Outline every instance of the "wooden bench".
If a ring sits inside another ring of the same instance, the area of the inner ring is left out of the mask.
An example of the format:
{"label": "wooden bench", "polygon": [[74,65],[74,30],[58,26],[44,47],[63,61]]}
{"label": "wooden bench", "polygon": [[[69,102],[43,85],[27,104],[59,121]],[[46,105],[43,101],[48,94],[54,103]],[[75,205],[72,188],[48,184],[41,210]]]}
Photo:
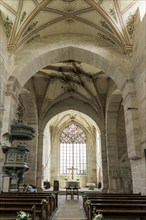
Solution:
{"label": "wooden bench", "polygon": [[88,220],[91,220],[93,217],[93,215],[99,213],[97,212],[102,212],[104,216],[105,215],[115,215],[117,214],[127,215],[131,217],[134,216],[136,216],[142,219],[146,219],[146,196],[142,196],[138,194],[134,195],[124,194],[120,195],[122,194],[106,194],[102,195],[101,193],[96,195],[96,193],[85,193],[83,197],[83,206]]}
{"label": "wooden bench", "polygon": [[[22,209],[20,209],[16,206],[14,207],[8,206],[10,207],[4,207],[0,206],[0,219],[3,220],[14,220],[14,219],[16,220],[17,213],[18,211],[22,211]],[[23,211],[29,212],[31,215],[32,220],[37,220],[36,209],[35,205],[31,206],[29,208],[27,207],[28,208],[22,207],[24,208]]]}
{"label": "wooden bench", "polygon": [[104,197],[104,196],[107,197],[139,197],[143,196],[139,193],[133,194],[127,193],[123,194],[119,193],[104,193],[92,191],[89,192],[89,191],[86,192],[85,190],[83,193],[84,196],[90,196],[101,197],[99,196]]}
{"label": "wooden bench", "polygon": [[131,220],[135,219],[146,220],[146,210],[142,209],[143,208],[137,209],[139,208],[135,209],[134,210],[132,205],[130,209],[130,206],[126,208],[125,206],[125,208],[121,208],[120,204],[119,206],[110,208],[106,208],[100,207],[101,208],[94,206],[93,211],[93,212],[90,217],[91,218],[87,218],[91,220],[93,218],[94,214],[98,214],[99,212],[103,214],[103,216],[110,216],[111,218],[116,215],[117,216],[122,216],[126,218],[133,219]]}
{"label": "wooden bench", "polygon": [[[12,211],[16,211],[17,214],[17,211],[26,211],[28,212],[33,205],[34,203],[19,202],[21,201],[18,202],[14,204],[11,202],[9,202],[1,203],[0,210],[0,214],[2,210],[9,210],[9,214],[10,214],[10,210]],[[36,203],[35,202],[36,212],[35,210],[36,214],[36,218],[39,218],[41,220],[46,220],[48,219],[48,215],[47,208],[44,204]]]}
{"label": "wooden bench", "polygon": [[1,217],[1,220],[16,220],[16,217],[6,216],[8,217]]}
{"label": "wooden bench", "polygon": [[[36,206],[36,210],[39,204],[40,206],[41,204],[41,200],[43,199],[31,197],[19,197],[17,198],[0,198],[0,203],[4,203],[2,204],[6,203],[6,204],[10,203],[15,205],[16,204],[19,202],[21,204],[35,204]],[[49,197],[44,199],[48,201],[48,204],[46,204],[46,210],[47,214],[49,217],[53,216],[55,211],[56,211],[56,209],[55,204],[53,199],[52,201],[52,197]]]}
{"label": "wooden bench", "polygon": [[[54,214],[57,209],[58,201],[57,202],[58,197],[56,198],[57,197],[53,194],[43,193],[4,193],[0,194],[0,203],[4,202],[10,205],[19,207],[21,204],[25,206],[33,204],[36,204],[36,212],[39,217],[40,215],[40,219],[46,219],[45,215],[46,216],[47,216],[49,220]],[[40,207],[42,199],[46,199],[48,202],[47,209],[46,207],[44,208],[40,211],[39,205]],[[20,205],[16,203],[19,201]],[[27,205],[26,203],[27,201]]]}
{"label": "wooden bench", "polygon": [[138,217],[142,219],[144,218],[142,217],[146,217],[146,204],[141,203],[143,204],[129,203],[110,203],[99,202],[93,203],[91,200],[91,202],[88,206],[88,208],[86,214],[88,219],[90,220],[92,219],[94,214],[100,212],[102,212],[103,216],[105,213],[106,215],[117,214],[122,214],[126,216],[127,213],[131,215],[132,218],[132,214],[134,214]]}
{"label": "wooden bench", "polygon": [[5,192],[0,194],[0,198],[3,197],[17,197],[19,194],[19,198],[21,196],[25,196],[29,197],[31,194],[31,197],[35,197],[35,196],[39,197],[37,196],[44,197],[53,196],[53,197],[55,201],[55,206],[57,209],[58,205],[58,192],[54,191],[50,192],[39,192],[35,193],[29,192],[23,192],[19,193],[15,192],[8,193],[10,192]]}
{"label": "wooden bench", "polygon": [[58,193],[54,192],[47,193],[41,192],[43,193],[36,193],[26,192],[28,193],[23,192],[21,193],[4,193],[0,194],[0,198],[3,197],[1,198],[10,197],[8,198],[13,197],[19,197],[17,196],[22,197],[30,197],[31,195],[31,198],[42,197],[42,199],[48,197],[49,197],[49,199],[52,197],[54,201],[54,202],[52,201],[50,202],[53,202],[54,210],[55,211],[57,209],[58,205]]}
{"label": "wooden bench", "polygon": [[119,200],[117,199],[122,200],[127,200],[134,199],[132,200],[136,199],[136,200],[138,199],[143,200],[141,199],[145,200],[146,198],[146,196],[143,196],[139,194],[126,194],[110,193],[105,193],[107,194],[103,193],[89,192],[84,192],[82,196],[83,198],[83,207],[87,199],[94,199],[94,198],[98,199],[96,198],[101,199],[114,199]]}

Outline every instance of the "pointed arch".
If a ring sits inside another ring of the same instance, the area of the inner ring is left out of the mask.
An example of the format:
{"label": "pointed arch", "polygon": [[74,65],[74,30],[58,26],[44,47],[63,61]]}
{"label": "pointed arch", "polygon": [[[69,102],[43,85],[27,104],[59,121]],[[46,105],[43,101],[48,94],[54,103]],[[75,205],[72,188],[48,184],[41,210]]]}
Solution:
{"label": "pointed arch", "polygon": [[[31,55],[30,57],[27,50],[27,55],[24,60],[20,61],[20,65],[18,64],[16,68],[11,74],[12,75],[16,77],[22,86],[38,71],[50,64],[60,62],[64,60],[77,60],[98,68],[105,72],[109,77],[111,77],[118,87],[121,89],[123,85],[128,77],[128,69],[125,67],[129,65],[128,64],[125,56],[118,53],[112,50],[109,57],[109,51],[107,51],[103,49],[96,47],[93,45],[86,45],[88,46],[82,45],[78,46],[80,42],[70,43],[67,40],[63,45],[59,46],[54,43],[51,48],[49,46],[44,49],[44,47],[40,48],[39,47],[40,51],[38,53],[38,47],[36,52],[34,48],[31,52]],[[123,60],[123,62],[120,61]],[[19,52],[18,55],[19,57]]]}

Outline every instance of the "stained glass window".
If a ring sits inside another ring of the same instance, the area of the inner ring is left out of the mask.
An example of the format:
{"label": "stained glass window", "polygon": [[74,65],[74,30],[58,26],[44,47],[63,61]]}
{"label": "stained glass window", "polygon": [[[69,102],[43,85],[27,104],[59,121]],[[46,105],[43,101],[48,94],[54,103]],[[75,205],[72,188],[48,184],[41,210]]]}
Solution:
{"label": "stained glass window", "polygon": [[86,136],[84,132],[80,127],[75,124],[72,123],[72,124],[65,128],[61,134],[60,137],[60,174],[70,174],[70,170],[67,168],[75,168],[74,173],[75,174],[80,174],[78,175],[85,174],[86,174],[87,170],[86,150]]}

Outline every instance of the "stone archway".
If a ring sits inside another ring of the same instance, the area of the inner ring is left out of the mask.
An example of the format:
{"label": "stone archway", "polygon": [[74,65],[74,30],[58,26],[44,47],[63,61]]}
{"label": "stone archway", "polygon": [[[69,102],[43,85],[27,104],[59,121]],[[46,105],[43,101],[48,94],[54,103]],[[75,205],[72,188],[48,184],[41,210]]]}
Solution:
{"label": "stone archway", "polygon": [[[33,58],[29,59],[29,55],[25,60],[25,64],[20,62],[20,66],[18,65],[16,69],[10,74],[14,76],[15,76],[22,86],[38,71],[42,69],[44,67],[50,64],[59,62],[65,60],[69,59],[72,60],[77,60],[98,68],[105,72],[111,79],[115,82],[119,89],[122,89],[125,83],[128,78],[128,69],[125,68],[123,64],[121,66],[120,62],[120,58],[118,61],[115,55],[110,59],[112,57],[108,57],[109,54],[106,54],[100,55],[98,50],[96,51],[97,50],[92,51],[93,47],[87,48],[85,46],[80,48],[76,44],[75,46],[71,45],[69,46],[63,46],[61,49],[60,47],[46,51],[44,53],[36,55]],[[124,58],[123,61],[124,63]]]}
{"label": "stone archway", "polygon": [[[46,51],[40,54],[38,53],[33,57],[29,60],[29,55],[24,64],[20,63],[17,67],[11,74],[16,77],[22,86],[39,70],[47,65],[52,63],[56,63],[63,60],[69,59],[73,59],[82,61],[91,65],[99,68],[107,74],[116,84],[120,90],[124,101],[124,110],[130,109],[136,101],[136,97],[133,80],[128,79],[128,70],[123,64],[128,64],[122,56],[121,57],[123,62],[122,64],[117,60],[115,55],[110,57],[108,52],[104,58],[103,53],[99,54],[102,50],[97,50],[100,48],[94,48],[92,44],[91,47],[83,45],[77,46],[76,44],[68,43],[67,41],[66,45],[57,46],[56,43],[53,50],[53,46]],[[130,147],[129,153],[130,157],[135,159],[139,157],[140,152],[138,138],[136,134],[136,130],[134,129],[136,122],[132,120],[132,123],[134,123],[134,126],[130,126],[130,129],[127,129],[127,135],[131,135],[128,140],[130,145],[132,139],[132,148]],[[130,111],[128,117],[134,118],[136,112]],[[104,136],[104,133],[100,136]],[[127,128],[129,126],[126,124]],[[42,133],[39,135],[42,136]],[[105,146],[105,143],[102,144]],[[134,136],[134,143],[133,141]],[[138,122],[138,116],[137,119]],[[139,129],[139,127],[136,128]],[[107,156],[102,156],[105,157]]]}
{"label": "stone archway", "polygon": [[[105,133],[104,122],[102,121],[100,121],[99,117],[92,107],[86,103],[85,102],[82,106],[80,102],[80,101],[72,97],[72,98],[63,101],[55,104],[47,113],[45,118],[44,119],[40,124],[39,130],[41,135],[39,137],[39,142],[41,147],[43,144],[43,131],[46,125],[50,119],[61,112],[66,111],[72,109],[80,112],[83,113],[91,118],[98,126],[101,133],[101,146],[102,144],[101,153],[101,161],[104,161],[104,164],[102,164],[102,179],[103,187],[106,191],[107,185],[107,157],[106,152],[105,137]],[[40,147],[37,149],[39,149],[38,154],[39,154],[38,167],[37,172],[38,170],[38,176],[37,181],[38,179],[38,185],[41,185],[40,173],[42,172],[41,166],[42,164],[42,160],[39,158],[42,158],[42,151]]]}
{"label": "stone archway", "polygon": [[[100,139],[100,131],[97,125],[93,119],[85,114],[84,114],[79,111],[72,110],[68,110],[66,111],[61,111],[53,117],[50,117],[50,119],[47,124],[44,130],[43,143],[43,152],[46,152],[45,154],[43,153],[43,165],[44,169],[43,174],[43,178],[48,179],[47,176],[49,177],[49,181],[53,182],[54,178],[55,179],[59,180],[60,184],[60,187],[64,187],[65,183],[64,179],[65,177],[71,179],[71,175],[61,174],[59,171],[59,156],[60,136],[63,130],[67,127],[72,124],[74,124],[80,127],[83,131],[86,137],[86,149],[88,153],[86,154],[87,164],[87,173],[81,174],[76,174],[75,177],[80,179],[80,185],[81,187],[85,187],[87,182],[91,182],[91,179],[96,185],[96,187],[99,181],[103,182],[101,178],[99,176],[99,172],[97,176],[97,174],[96,170],[102,169],[101,160],[101,152],[99,156],[99,148],[101,150],[101,146],[98,146],[98,153],[97,150],[97,138],[96,136],[98,132],[98,136]],[[48,175],[49,170],[50,171],[50,175]],[[97,164],[97,160],[98,158],[98,162]],[[49,147],[48,145],[49,142]]]}

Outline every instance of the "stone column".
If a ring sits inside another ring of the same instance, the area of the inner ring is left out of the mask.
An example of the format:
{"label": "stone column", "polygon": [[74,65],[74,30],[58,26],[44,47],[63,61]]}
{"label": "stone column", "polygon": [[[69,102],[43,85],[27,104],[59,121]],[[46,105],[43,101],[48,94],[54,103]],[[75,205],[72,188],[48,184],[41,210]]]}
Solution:
{"label": "stone column", "polygon": [[[58,168],[59,166],[58,161],[59,163],[58,156],[59,158],[59,153],[58,149],[59,150],[58,146],[59,142],[59,131],[58,126],[51,126],[50,130],[51,140],[51,149],[52,147],[51,152],[51,181],[52,185],[54,184],[54,180],[59,180],[59,172]],[[61,182],[60,180],[61,184],[63,184],[62,181]]]}
{"label": "stone column", "polygon": [[140,131],[139,116],[138,107],[136,97],[136,93],[134,88],[134,84],[132,80],[128,80],[124,85],[122,89],[123,91],[123,101],[125,117],[125,122],[127,139],[128,153],[129,158],[133,160],[142,158],[141,157],[141,153],[140,138]]}
{"label": "stone column", "polygon": [[[3,154],[1,143],[0,145],[0,192],[2,190],[2,186],[3,176],[2,178],[3,173],[2,169],[4,162],[4,152]],[[0,144],[1,142],[1,136],[2,122],[3,117],[4,109],[2,106],[0,109]]]}
{"label": "stone column", "polygon": [[16,111],[18,103],[18,99],[21,87],[19,83],[15,77],[10,77],[9,81],[8,79],[7,87],[5,95],[5,100],[4,109],[5,109],[3,118],[2,131],[2,135],[6,133],[10,133],[11,124],[13,123],[14,118],[16,118]]}
{"label": "stone column", "polygon": [[[4,112],[4,105],[5,93],[7,77],[8,71],[7,73],[8,61],[7,44],[7,38],[5,32],[3,22],[1,18],[0,20],[0,143],[2,143],[1,136],[2,128],[2,124]],[[2,169],[4,161],[4,153],[3,155],[1,144],[0,147],[0,192],[2,189],[3,173]]]}
{"label": "stone column", "polygon": [[[18,97],[20,89],[20,85],[16,79],[17,78],[11,77],[7,85],[7,89],[5,95],[5,101],[4,108],[0,109],[0,125],[1,143],[4,144],[8,144],[4,142],[7,141],[7,142],[9,141],[5,139],[3,135],[8,134],[10,134],[10,131],[11,125],[16,115],[16,110],[18,102]],[[0,148],[1,153],[0,156],[0,167],[3,168],[4,160],[5,157],[1,149]],[[0,188],[2,191],[2,176],[3,172],[1,168],[0,173]]]}
{"label": "stone column", "polygon": [[109,185],[108,192],[117,192],[120,190],[119,181],[118,183],[119,165],[118,157],[117,140],[116,124],[117,118],[117,112],[111,111],[112,112],[108,112],[108,123],[107,127],[108,127],[106,132],[107,150],[107,154],[108,172],[108,177]]}
{"label": "stone column", "polygon": [[[4,112],[4,107],[2,106],[0,106],[0,133],[1,135],[2,125],[3,118]],[[1,136],[0,139],[1,141]]]}
{"label": "stone column", "polygon": [[[91,131],[90,131],[92,135],[92,139],[91,136],[89,133],[86,133],[86,137],[87,139],[86,143],[87,151],[88,152],[87,155],[87,165],[88,163],[87,170],[87,174],[88,172],[87,178],[87,182],[86,181],[84,185],[86,185],[86,183],[93,183],[97,183],[97,175],[96,171],[97,173],[96,157],[96,130],[94,126],[92,126]],[[83,177],[82,180],[83,182]]]}
{"label": "stone column", "polygon": [[105,134],[103,131],[101,134],[101,155],[102,159],[101,157],[102,171],[102,184],[101,182],[102,186],[102,192],[107,192],[109,182],[108,184],[108,177],[107,162],[107,156],[106,143],[106,139]]}
{"label": "stone column", "polygon": [[123,101],[125,117],[126,134],[127,138],[128,154],[129,159],[131,160],[131,166],[133,185],[133,191],[136,192],[141,192],[141,189],[145,187],[145,186],[140,187],[140,184],[143,183],[144,175],[145,171],[144,152],[142,155],[142,149],[140,139],[141,141],[141,133],[139,119],[139,112],[137,102],[136,94],[133,81],[131,80],[130,80],[126,82],[125,83],[122,89],[123,91]]}
{"label": "stone column", "polygon": [[11,172],[10,182],[10,186],[9,191],[12,192],[18,192],[18,183],[17,185],[18,180],[18,176],[16,172],[14,171],[15,172]]}
{"label": "stone column", "polygon": [[42,182],[43,168],[42,166],[43,162],[42,164],[43,156],[43,136],[44,136],[42,131],[40,131],[38,135],[38,143],[37,158],[37,162],[36,160],[37,164],[37,172],[36,170],[37,174],[37,178],[36,183],[38,191],[42,191]]}

